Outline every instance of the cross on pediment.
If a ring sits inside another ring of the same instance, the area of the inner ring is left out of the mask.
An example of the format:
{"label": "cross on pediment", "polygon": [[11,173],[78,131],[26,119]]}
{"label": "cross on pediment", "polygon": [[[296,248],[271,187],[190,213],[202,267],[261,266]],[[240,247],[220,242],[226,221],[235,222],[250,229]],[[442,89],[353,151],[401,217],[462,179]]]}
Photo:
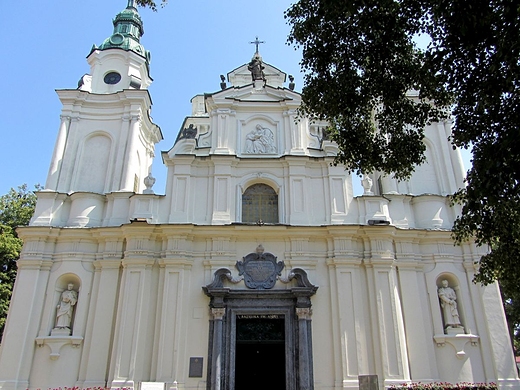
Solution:
{"label": "cross on pediment", "polygon": [[256,36],[255,41],[249,42],[251,44],[255,44],[256,46],[256,52],[254,53],[259,53],[259,44],[264,43],[266,42],[264,41],[259,41],[258,36]]}

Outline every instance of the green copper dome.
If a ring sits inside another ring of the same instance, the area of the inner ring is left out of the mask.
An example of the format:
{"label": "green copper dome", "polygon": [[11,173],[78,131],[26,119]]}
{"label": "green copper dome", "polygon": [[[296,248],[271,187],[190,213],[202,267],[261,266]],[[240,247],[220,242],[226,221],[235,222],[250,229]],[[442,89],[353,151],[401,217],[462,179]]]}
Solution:
{"label": "green copper dome", "polygon": [[140,38],[144,33],[143,23],[135,5],[135,0],[128,0],[128,4],[126,8],[117,15],[113,21],[114,29],[113,34],[102,43],[99,47],[93,46],[92,51],[97,49],[102,50],[117,48],[128,51],[132,51],[146,58],[148,64],[150,61],[150,52],[146,50],[140,42]]}

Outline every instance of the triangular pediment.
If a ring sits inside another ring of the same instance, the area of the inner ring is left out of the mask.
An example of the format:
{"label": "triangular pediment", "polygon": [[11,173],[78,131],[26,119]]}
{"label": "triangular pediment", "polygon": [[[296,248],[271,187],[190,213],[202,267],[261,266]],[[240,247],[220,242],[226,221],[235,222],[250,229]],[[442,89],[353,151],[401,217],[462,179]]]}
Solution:
{"label": "triangular pediment", "polygon": [[[246,85],[252,83],[252,77],[251,72],[248,68],[248,64],[243,64],[243,65],[233,70],[227,74],[227,78],[233,87],[241,87]],[[287,74],[275,67],[265,62],[261,64],[265,67],[263,70],[266,80],[266,84],[276,88],[282,88],[286,82]]]}
{"label": "triangular pediment", "polygon": [[213,101],[218,104],[229,104],[230,101],[239,102],[266,102],[275,103],[298,101],[299,103],[301,97],[299,93],[290,90],[286,88],[274,88],[269,85],[264,85],[264,81],[258,80],[254,83],[237,88],[229,88],[215,93],[211,96]]}

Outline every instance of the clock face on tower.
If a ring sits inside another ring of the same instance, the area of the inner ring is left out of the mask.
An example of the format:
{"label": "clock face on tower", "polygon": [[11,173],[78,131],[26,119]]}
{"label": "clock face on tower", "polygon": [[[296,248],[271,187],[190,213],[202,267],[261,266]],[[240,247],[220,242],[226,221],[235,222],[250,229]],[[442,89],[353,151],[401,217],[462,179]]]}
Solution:
{"label": "clock face on tower", "polygon": [[124,37],[122,34],[116,33],[109,38],[111,44],[112,43],[114,45],[119,45],[124,42]]}
{"label": "clock face on tower", "polygon": [[116,84],[121,80],[121,76],[119,73],[115,72],[110,72],[104,76],[104,82],[107,84],[112,84],[110,85]]}

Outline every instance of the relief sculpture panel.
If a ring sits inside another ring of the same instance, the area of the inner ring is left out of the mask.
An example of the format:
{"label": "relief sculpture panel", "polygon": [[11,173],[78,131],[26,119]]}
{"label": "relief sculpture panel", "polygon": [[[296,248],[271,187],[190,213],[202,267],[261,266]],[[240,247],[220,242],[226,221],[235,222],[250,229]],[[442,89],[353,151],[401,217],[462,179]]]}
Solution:
{"label": "relief sculpture panel", "polygon": [[277,152],[274,139],[274,135],[272,130],[259,124],[257,124],[254,130],[250,131],[246,136],[245,145],[245,153],[252,154],[272,154]]}

